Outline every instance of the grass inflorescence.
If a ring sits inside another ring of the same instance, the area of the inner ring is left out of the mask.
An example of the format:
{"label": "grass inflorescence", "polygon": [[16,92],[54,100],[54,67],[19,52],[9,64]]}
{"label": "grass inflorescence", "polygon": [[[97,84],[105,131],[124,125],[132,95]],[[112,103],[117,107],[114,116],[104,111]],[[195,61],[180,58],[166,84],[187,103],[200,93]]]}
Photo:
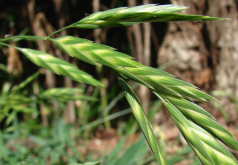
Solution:
{"label": "grass inflorescence", "polygon": [[[124,91],[126,97],[131,107],[133,113],[140,126],[149,145],[155,156],[160,164],[166,164],[163,154],[155,137],[152,127],[143,110],[139,100],[131,88],[125,80],[130,79],[147,87],[162,101],[169,112],[178,128],[186,140],[203,164],[238,164],[234,156],[223,147],[215,138],[218,139],[233,150],[238,151],[238,143],[228,131],[215,121],[213,117],[205,110],[189,100],[190,98],[201,101],[216,100],[215,98],[201,91],[193,85],[175,78],[174,76],[161,70],[146,66],[139,63],[132,59],[132,57],[117,51],[111,47],[94,43],[88,40],[69,36],[65,36],[57,38],[48,38],[52,35],[64,29],[73,27],[90,29],[103,28],[109,28],[119,26],[126,26],[146,22],[190,21],[207,20],[222,20],[223,18],[175,13],[188,7],[173,5],[165,5],[149,4],[133,7],[122,7],[92,14],[69,26],[54,32],[44,39],[54,42],[64,53],[93,65],[104,65],[112,69],[112,70],[118,78]],[[64,75],[74,80],[86,83],[91,85],[98,86],[102,85],[100,82],[94,79],[88,74],[78,69],[73,65],[50,55],[39,51],[15,47],[20,51],[34,63],[47,69],[55,73]],[[0,40],[5,41],[11,40],[11,36],[10,38]],[[58,89],[58,92],[66,92]]]}

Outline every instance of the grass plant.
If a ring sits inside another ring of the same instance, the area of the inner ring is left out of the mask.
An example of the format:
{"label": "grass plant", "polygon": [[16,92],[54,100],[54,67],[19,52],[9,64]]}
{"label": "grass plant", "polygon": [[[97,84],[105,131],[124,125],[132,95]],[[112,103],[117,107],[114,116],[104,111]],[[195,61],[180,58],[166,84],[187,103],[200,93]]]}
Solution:
{"label": "grass plant", "polygon": [[[111,69],[120,82],[123,90],[133,113],[151,149],[160,165],[165,165],[166,161],[164,155],[154,134],[153,129],[136,95],[126,81],[128,79],[132,80],[147,87],[161,100],[168,110],[179,130],[202,163],[206,165],[231,164],[238,164],[234,156],[215,139],[216,138],[232,149],[238,152],[238,144],[233,135],[215,121],[213,117],[206,111],[188,99],[190,98],[201,101],[213,100],[216,101],[213,97],[201,91],[193,85],[175,78],[174,76],[161,70],[145,66],[135,61],[132,57],[117,51],[113,48],[108,46],[94,43],[88,40],[71,36],[64,36],[57,38],[49,38],[56,33],[69,28],[82,28],[86,29],[107,28],[122,26],[127,26],[144,22],[158,22],[181,21],[219,20],[224,20],[224,18],[211,17],[207,16],[181,14],[176,12],[187,8],[187,7],[175,5],[165,5],[150,4],[132,7],[122,7],[92,14],[73,24],[57,31],[45,37],[29,36],[15,36],[3,39],[0,39],[0,44],[6,46],[10,46],[7,41],[15,41],[16,38],[22,39],[35,40],[35,39],[48,40],[56,44],[64,53],[93,65],[99,66],[104,65]],[[57,58],[47,53],[26,48],[14,47],[21,52],[34,63],[55,73],[66,76],[76,81],[83,82],[90,85],[97,86],[104,86],[99,81],[94,79],[92,76],[77,68],[73,65]],[[66,91],[59,89],[56,93],[53,90],[44,92],[40,97],[43,98],[49,98],[55,93],[55,97],[67,93],[69,89]],[[28,100],[20,100],[24,102]],[[19,90],[20,87],[14,90]]]}

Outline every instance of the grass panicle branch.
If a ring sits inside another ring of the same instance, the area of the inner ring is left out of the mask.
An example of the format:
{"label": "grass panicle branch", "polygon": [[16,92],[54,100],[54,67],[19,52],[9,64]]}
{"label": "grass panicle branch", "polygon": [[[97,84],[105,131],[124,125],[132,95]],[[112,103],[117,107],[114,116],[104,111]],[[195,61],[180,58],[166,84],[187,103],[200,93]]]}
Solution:
{"label": "grass panicle branch", "polygon": [[[135,61],[129,56],[118,52],[114,49],[110,47],[94,43],[88,40],[75,38],[71,36],[66,36],[54,39],[51,39],[56,45],[62,49],[65,53],[89,63],[96,65],[102,64],[112,68],[116,74],[125,79],[131,79],[145,86],[158,95],[169,101],[164,103],[171,114],[177,126],[196,154],[204,164],[214,164],[214,159],[210,151],[207,147],[204,146],[201,140],[187,120],[190,119],[199,126],[211,134],[219,139],[232,149],[237,150],[238,143],[231,134],[214,120],[212,116],[206,111],[193,103],[186,98],[188,97],[202,101],[213,100],[217,100],[211,96],[200,91],[193,85],[175,78],[174,76],[161,70],[145,66]],[[141,122],[136,118],[139,124]],[[231,157],[231,161],[235,158]]]}

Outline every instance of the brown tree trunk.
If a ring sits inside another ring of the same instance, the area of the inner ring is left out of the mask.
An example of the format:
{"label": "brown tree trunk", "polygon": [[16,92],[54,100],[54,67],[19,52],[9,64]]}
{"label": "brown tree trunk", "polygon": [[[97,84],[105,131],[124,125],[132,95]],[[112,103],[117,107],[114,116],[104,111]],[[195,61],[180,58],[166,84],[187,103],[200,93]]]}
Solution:
{"label": "brown tree trunk", "polygon": [[[171,3],[178,4],[191,7],[189,9],[182,11],[183,13],[192,14],[208,15],[216,17],[223,17],[232,18],[232,20],[216,21],[188,22],[173,22],[169,23],[169,27],[158,53],[158,64],[161,65],[174,60],[174,64],[165,70],[184,80],[196,85],[207,92],[213,90],[224,90],[232,92],[237,99],[238,95],[238,37],[238,24],[237,0],[221,1],[197,0],[190,1],[178,0],[171,0]],[[221,104],[227,113],[230,122],[234,122],[237,121],[237,112],[234,104],[231,104],[230,99],[225,97],[221,98],[217,98],[221,101]],[[214,111],[213,114],[218,113]]]}
{"label": "brown tree trunk", "polygon": [[[215,72],[215,78],[216,84],[215,89],[229,91],[236,98],[238,98],[238,37],[237,39],[238,33],[238,0],[230,0],[228,1],[215,1],[214,0],[212,4],[211,1],[207,1],[208,7],[207,15],[214,14],[219,17],[232,18],[228,21],[220,21],[208,22],[206,23],[207,27],[208,34],[210,41],[210,53],[211,51]],[[236,110],[235,104],[231,102],[231,100],[227,97],[220,97],[221,105],[225,110],[228,114],[228,118],[230,122],[237,122],[238,114]]]}

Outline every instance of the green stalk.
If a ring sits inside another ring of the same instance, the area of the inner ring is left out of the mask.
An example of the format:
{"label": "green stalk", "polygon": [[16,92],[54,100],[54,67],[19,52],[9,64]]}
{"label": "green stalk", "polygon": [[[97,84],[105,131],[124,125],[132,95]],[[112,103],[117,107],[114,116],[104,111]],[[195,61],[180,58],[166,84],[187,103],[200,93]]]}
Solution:
{"label": "green stalk", "polygon": [[74,27],[71,25],[68,26],[63,28],[56,31],[55,31],[49,35],[48,34],[48,38],[53,35],[64,30]]}
{"label": "green stalk", "polygon": [[[107,92],[105,87],[100,87],[100,97],[101,95],[100,99],[103,111],[103,116],[104,118],[108,117],[108,115],[107,111],[105,111],[108,105],[107,96]],[[100,66],[96,66],[97,74],[98,74],[100,78],[99,77],[99,81],[103,84],[102,69],[102,67]],[[111,127],[110,122],[110,120],[105,120],[104,125],[105,123],[105,128],[108,129]]]}
{"label": "green stalk", "polygon": [[113,114],[109,115],[106,117],[101,118],[94,121],[90,123],[84,125],[77,129],[75,134],[77,135],[83,131],[85,131],[94,127],[100,124],[105,123],[105,121],[109,121],[111,120],[127,114],[131,113],[131,109],[129,108],[124,110],[123,110]]}
{"label": "green stalk", "polygon": [[23,88],[37,77],[40,73],[40,71],[37,71],[37,72],[29,77],[24,81],[21,83],[15,88],[11,90],[11,94],[13,94],[19,91],[19,90]]}
{"label": "green stalk", "polygon": [[22,36],[18,35],[19,36],[13,36],[8,38],[2,39],[0,39],[0,42],[3,42],[15,39],[23,39],[36,40],[36,39],[47,40],[47,37],[43,37],[33,36],[24,36],[26,35]]}
{"label": "green stalk", "polygon": [[10,47],[16,48],[17,47],[4,43],[0,42],[0,44],[5,46]]}

